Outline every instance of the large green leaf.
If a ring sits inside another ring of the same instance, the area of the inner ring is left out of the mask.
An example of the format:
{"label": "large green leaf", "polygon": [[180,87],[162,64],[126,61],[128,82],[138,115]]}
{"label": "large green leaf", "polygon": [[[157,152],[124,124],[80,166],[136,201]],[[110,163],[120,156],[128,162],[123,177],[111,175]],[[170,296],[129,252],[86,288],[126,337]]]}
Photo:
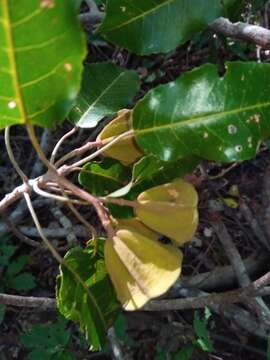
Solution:
{"label": "large green leaf", "polygon": [[228,162],[244,160],[254,157],[261,140],[270,136],[270,84],[269,80],[270,74],[270,64],[264,64],[235,62],[227,64],[226,74],[222,78],[218,74],[217,67],[209,64],[203,66],[183,75],[175,81],[158,87],[147,94],[136,106],[133,113],[133,126],[135,130],[135,139],[146,154],[153,154],[165,161],[172,161],[184,156],[195,155],[211,160]]}
{"label": "large green leaf", "polygon": [[[139,54],[147,54],[170,51],[190,39],[193,34],[205,28],[211,22],[223,14],[225,10],[221,0],[118,0],[107,0],[106,17],[98,30],[105,38],[121,46]],[[230,5],[236,2],[236,0],[224,0],[225,5]]]}
{"label": "large green leaf", "polygon": [[176,178],[182,177],[188,173],[192,172],[198,163],[200,159],[196,157],[189,157],[170,162],[165,162],[152,155],[149,155],[144,157],[136,163],[133,167],[132,179],[127,185],[117,190],[109,195],[111,197],[122,197],[128,195],[128,198],[133,200],[142,192],[149,188],[169,182]]}
{"label": "large green leaf", "polygon": [[104,346],[106,339],[106,331],[112,325],[117,313],[119,306],[114,291],[107,274],[104,261],[102,240],[100,240],[98,248],[89,247],[84,250],[78,247],[70,250],[65,256],[66,265],[74,270],[83,282],[83,285],[66,266],[61,267],[60,275],[57,279],[57,287],[56,291],[58,310],[68,319],[79,322],[82,331],[85,331],[93,350],[97,350]]}
{"label": "large green leaf", "polygon": [[82,67],[82,61],[85,55],[85,41],[77,17],[77,4],[71,0],[64,1],[48,0],[0,0],[0,128],[15,124],[23,124],[29,122],[42,126],[51,127],[64,119],[71,107],[79,89]]}
{"label": "large green leaf", "polygon": [[130,168],[124,166],[120,163],[112,159],[105,159],[99,163],[95,162],[89,163],[84,166],[81,171],[79,176],[79,180],[80,184],[84,186],[88,191],[94,195],[99,196],[104,196],[118,189],[124,185],[128,182],[131,174]]}
{"label": "large green leaf", "polygon": [[106,116],[114,114],[119,110],[128,105],[136,94],[139,88],[139,79],[138,74],[134,71],[122,68],[107,62],[87,65],[84,70],[81,91],[77,99],[76,105],[72,110],[69,117],[78,126],[84,128],[90,128],[95,127],[100,120]]}

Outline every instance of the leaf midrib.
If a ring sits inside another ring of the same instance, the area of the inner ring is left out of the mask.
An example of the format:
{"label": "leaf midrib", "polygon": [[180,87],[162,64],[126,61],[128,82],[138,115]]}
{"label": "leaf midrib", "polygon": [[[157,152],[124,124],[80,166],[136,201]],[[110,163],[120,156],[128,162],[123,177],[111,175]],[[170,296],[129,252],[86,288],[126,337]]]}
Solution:
{"label": "leaf midrib", "polygon": [[144,129],[134,129],[135,133],[135,135],[139,135],[158,130],[168,129],[172,129],[181,126],[189,125],[197,122],[198,121],[203,121],[207,119],[207,120],[211,121],[228,115],[239,114],[239,113],[257,109],[258,108],[270,107],[270,102],[265,102],[267,103],[263,103],[249,106],[243,108],[239,108],[223,112],[216,112],[209,114],[208,114],[201,116],[194,116],[193,118],[185,119],[172,123],[157,126],[151,127]]}
{"label": "leaf midrib", "polygon": [[102,173],[97,172],[94,170],[86,170],[84,169],[80,172],[85,173],[89,173],[89,174],[97,176],[103,178],[107,180],[110,180],[116,182],[117,184],[124,185],[121,181],[111,176],[105,175]]}
{"label": "leaf midrib", "polygon": [[115,30],[121,28],[134,22],[141,18],[142,18],[156,11],[164,6],[168,5],[176,0],[168,0],[162,4],[160,4],[155,7],[136,16],[131,19],[127,20],[127,21],[120,24],[116,26],[114,26],[110,28],[106,28],[104,31],[108,32],[109,31]]}
{"label": "leaf midrib", "polygon": [[[92,103],[93,104],[89,104],[89,106],[85,113],[84,113],[80,119],[79,118],[78,124],[82,122],[86,119],[88,118],[89,114],[91,111],[96,105],[106,94],[125,73],[123,72],[121,72],[110,84],[110,85],[106,87]],[[88,104],[88,100],[85,98],[83,94],[81,95],[84,101]]]}
{"label": "leaf midrib", "polygon": [[9,56],[12,76],[14,89],[16,95],[14,100],[19,108],[19,111],[21,115],[22,119],[22,123],[27,123],[27,117],[26,112],[23,101],[22,100],[22,96],[20,87],[19,83],[19,75],[17,71],[15,51],[14,53],[13,49],[15,48],[14,44],[13,35],[11,27],[12,22],[11,21],[10,9],[8,4],[8,0],[3,0],[4,2],[4,11],[7,17],[6,28],[8,41],[10,48]]}

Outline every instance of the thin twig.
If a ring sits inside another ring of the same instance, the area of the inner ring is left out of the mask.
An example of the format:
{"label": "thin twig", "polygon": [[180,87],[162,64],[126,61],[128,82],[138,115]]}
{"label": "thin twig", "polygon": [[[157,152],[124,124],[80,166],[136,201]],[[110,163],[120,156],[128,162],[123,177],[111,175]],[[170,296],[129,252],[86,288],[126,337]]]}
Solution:
{"label": "thin twig", "polygon": [[[51,238],[55,239],[62,238],[67,238],[68,233],[67,229],[58,227],[60,228],[43,228],[43,232],[47,238]],[[19,231],[25,235],[27,236],[37,238],[35,237],[40,237],[39,233],[35,227],[22,225],[18,227]],[[80,225],[73,225],[73,230],[76,236],[82,238],[87,239],[89,235],[84,226]]]}
{"label": "thin twig", "polygon": [[222,35],[236,39],[243,40],[247,42],[253,43],[260,46],[265,49],[270,49],[270,30],[267,29],[260,26],[254,25],[249,24],[241,22],[233,23],[227,19],[222,17],[214,21],[209,27],[211,30]]}
{"label": "thin twig", "polygon": [[60,138],[53,150],[51,155],[50,162],[52,164],[54,164],[57,153],[59,149],[65,140],[67,139],[77,131],[78,129],[79,128],[75,127],[68,132]]}
{"label": "thin twig", "polygon": [[15,170],[18,174],[22,180],[23,182],[27,184],[28,180],[27,176],[24,173],[18,164],[16,160],[11,146],[10,139],[10,128],[9,126],[5,128],[5,144],[8,156]]}
{"label": "thin twig", "polygon": [[81,223],[85,225],[85,226],[89,231],[91,235],[92,239],[98,238],[97,237],[97,232],[94,226],[89,223],[79,212],[71,202],[68,202],[67,204],[75,216]]}
{"label": "thin twig", "polygon": [[[53,256],[61,266],[66,267],[76,280],[83,288],[86,293],[91,300],[92,304],[94,305],[95,309],[96,312],[99,313],[100,319],[102,320],[104,319],[99,307],[96,301],[96,299],[90,291],[88,287],[85,282],[77,272],[76,270],[75,270],[68,264],[66,262],[57,251],[45,235],[41,226],[38,218],[32,204],[29,194],[24,194],[24,197],[26,201],[28,208],[36,227],[42,240]],[[104,323],[104,327],[106,327],[106,324]]]}
{"label": "thin twig", "polygon": [[76,199],[70,199],[66,197],[50,193],[43,190],[39,188],[37,180],[32,183],[32,187],[33,189],[38,195],[56,200],[56,201],[65,202],[65,203],[70,202],[75,204],[86,205],[87,205],[87,203],[83,201]]}
{"label": "thin twig", "polygon": [[252,283],[248,286],[240,289],[229,291],[224,292],[216,294],[215,293],[201,298],[181,299],[159,300],[153,300],[147,305],[142,309],[150,311],[162,311],[190,309],[201,308],[206,306],[219,305],[225,305],[231,303],[245,302],[250,296],[253,297],[258,295],[260,290],[265,286],[270,285],[270,271]]}
{"label": "thin twig", "polygon": [[87,143],[80,147],[73,150],[66,154],[55,163],[55,165],[57,168],[65,162],[73,157],[82,155],[86,152],[96,147],[99,147],[103,145],[103,141],[98,140],[96,141],[88,141]]}
{"label": "thin twig", "polygon": [[216,234],[222,245],[225,251],[226,256],[231,263],[234,270],[240,286],[245,287],[250,284],[250,280],[245,267],[242,259],[227,230],[227,229],[222,221],[212,222],[211,224],[216,233]]}
{"label": "thin twig", "polygon": [[63,258],[60,255],[51,243],[47,238],[44,233],[37,216],[32,204],[29,194],[25,193],[24,192],[24,197],[28,208],[32,218],[34,222],[38,232],[41,238],[46,246],[58,262],[58,263],[62,265],[64,262]]}
{"label": "thin twig", "polygon": [[[16,207],[9,216],[9,217],[15,225],[24,218],[27,208],[24,199],[21,199],[25,191],[30,194],[32,190],[30,186],[24,184],[14,189],[11,193],[6,195],[0,202],[0,213],[7,209],[7,208],[20,199],[21,200]],[[45,129],[42,134],[40,142],[40,145],[44,153],[44,154],[48,154],[50,150],[51,146],[51,133],[49,129]],[[31,171],[30,178],[33,179],[37,177],[41,172],[43,163],[37,158]],[[5,234],[8,230],[5,224],[0,224],[0,235]],[[48,200],[43,199],[38,201],[35,205],[35,207],[39,206],[43,204]]]}
{"label": "thin twig", "polygon": [[[232,322],[236,324],[244,330],[256,336],[266,339],[268,338],[269,326],[257,321],[249,312],[245,310],[241,307],[233,304],[229,304],[215,305],[211,306],[211,310],[218,314],[222,314],[223,315]],[[201,291],[197,289],[193,289],[179,288],[178,291],[178,296],[185,297],[185,298],[200,297],[208,296],[209,294],[206,292]],[[258,295],[264,296],[263,292],[264,288],[258,292]],[[270,294],[269,292],[264,295]]]}
{"label": "thin twig", "polygon": [[0,213],[4,211],[13,204],[13,203],[22,198],[24,193],[29,193],[32,191],[31,187],[27,184],[26,183],[17,187],[11,192],[10,193],[5,195],[4,197],[0,202]]}
{"label": "thin twig", "polygon": [[246,220],[252,229],[254,234],[264,247],[269,251],[270,249],[270,243],[264,232],[260,226],[257,220],[248,206],[245,201],[241,200],[240,202],[240,206],[239,208],[242,215]]}
{"label": "thin twig", "polygon": [[[230,235],[227,230],[227,229],[222,221],[212,222],[212,225],[225,251],[225,252],[233,267],[240,286],[243,288],[248,286],[251,282],[246,270],[244,263]],[[251,301],[250,305],[254,306],[261,317],[263,321],[267,321],[269,324],[270,312],[268,307],[265,303],[262,298],[259,297]]]}
{"label": "thin twig", "polygon": [[[207,291],[217,289],[228,288],[234,286],[237,280],[234,269],[231,265],[226,266],[220,266],[211,271],[195,275],[187,276],[181,276],[179,280],[178,279],[178,284],[186,288],[191,287],[189,288],[195,287]],[[269,255],[266,253],[261,254],[254,254],[243,261],[246,269],[249,275],[253,277],[265,268],[268,260]]]}
{"label": "thin twig", "polygon": [[[50,130],[49,129],[45,129],[42,134],[40,140],[40,146],[42,149],[44,154],[47,155],[48,155],[51,149],[52,145],[52,134]],[[44,165],[40,160],[38,156],[31,170],[30,176],[28,176],[32,179],[35,178],[39,175],[41,174]],[[23,203],[25,203],[24,200]]]}
{"label": "thin twig", "polygon": [[107,150],[115,144],[120,141],[133,135],[133,130],[128,131],[122,134],[111,139],[107,139],[108,143],[101,148],[95,152],[84,158],[70,165],[64,165],[60,168],[58,169],[58,173],[61,175],[66,175],[71,172],[74,167],[79,167],[84,164],[92,160],[103,153],[103,152]]}
{"label": "thin twig", "polygon": [[67,204],[69,208],[75,216],[81,223],[85,225],[85,227],[89,230],[91,235],[92,235],[92,239],[94,239],[97,237],[97,233],[95,228],[79,213],[73,204],[70,200],[70,199],[64,188],[59,184],[61,191],[63,195],[67,200]]}
{"label": "thin twig", "polygon": [[135,208],[139,207],[139,203],[136,201],[123,199],[121,198],[104,197],[100,197],[99,200],[104,203],[115,204],[121,206],[127,206]]}
{"label": "thin twig", "polygon": [[31,122],[28,121],[26,124],[26,128],[28,133],[29,138],[37,154],[41,161],[51,172],[55,173],[56,171],[55,167],[50,162],[47,158],[43,151],[43,150],[40,145],[35,133],[35,130]]}
{"label": "thin twig", "polygon": [[58,183],[65,188],[71,190],[73,194],[85,201],[89,202],[95,209],[105,230],[106,231],[109,238],[113,237],[115,232],[111,224],[111,222],[105,209],[100,201],[95,197],[89,193],[82,189],[78,187],[77,186],[66,179],[62,177],[58,177]]}
{"label": "thin twig", "polygon": [[10,231],[19,239],[26,244],[36,248],[40,248],[41,246],[42,245],[38,242],[31,239],[18,230],[11,220],[4,214],[3,213],[4,220],[6,223]]}
{"label": "thin twig", "polygon": [[0,303],[6,305],[21,307],[25,307],[36,308],[43,311],[50,310],[55,310],[56,308],[56,303],[55,299],[39,297],[21,296],[4,294],[0,294]]}

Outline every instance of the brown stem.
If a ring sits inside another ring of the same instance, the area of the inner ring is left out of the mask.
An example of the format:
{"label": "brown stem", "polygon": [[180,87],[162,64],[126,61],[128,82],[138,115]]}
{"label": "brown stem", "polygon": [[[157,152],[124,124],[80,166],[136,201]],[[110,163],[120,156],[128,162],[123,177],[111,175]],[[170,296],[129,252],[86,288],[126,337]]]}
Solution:
{"label": "brown stem", "polygon": [[270,30],[267,29],[260,26],[245,23],[241,22],[233,23],[227,19],[222,17],[216,20],[208,27],[215,32],[224,35],[224,36],[242,40],[253,43],[260,46],[265,49],[270,49]]}
{"label": "brown stem", "polygon": [[90,203],[95,209],[105,230],[106,231],[109,238],[113,237],[115,233],[111,224],[110,220],[106,211],[99,199],[80,188],[75,185],[68,180],[63,177],[58,176],[55,180],[61,185],[65,188],[66,188],[72,191],[72,193],[81,199],[86,201]]}
{"label": "brown stem", "polygon": [[14,189],[11,193],[5,195],[3,199],[0,202],[0,213],[4,211],[15,202],[23,197],[23,195],[25,192],[30,193],[31,191],[31,187],[27,184],[22,184]]}
{"label": "brown stem", "polygon": [[198,298],[177,299],[163,300],[152,301],[143,308],[143,310],[150,311],[158,311],[177,310],[202,308],[206,306],[223,305],[241,302],[245,302],[250,297],[255,297],[259,294],[261,289],[266,286],[270,283],[270,271],[263,276],[252,283],[247,287],[236,290],[228,291],[217,294],[213,294],[206,296]]}
{"label": "brown stem", "polygon": [[99,140],[92,142],[88,142],[82,146],[73,150],[67,154],[65,155],[55,163],[55,166],[58,167],[64,163],[66,161],[74,157],[76,157],[82,155],[86,152],[93,149],[93,148],[102,146],[103,144],[103,142]]}
{"label": "brown stem", "polygon": [[127,206],[135,208],[139,207],[139,203],[137,201],[133,201],[120,198],[113,198],[107,197],[98,198],[100,199],[99,200],[104,203],[108,203],[115,204],[121,206]]}
{"label": "brown stem", "polygon": [[12,306],[23,307],[37,308],[41,310],[55,310],[56,308],[56,303],[55,299],[39,297],[29,297],[13,295],[4,294],[0,294],[0,303],[4,305],[8,305]]}

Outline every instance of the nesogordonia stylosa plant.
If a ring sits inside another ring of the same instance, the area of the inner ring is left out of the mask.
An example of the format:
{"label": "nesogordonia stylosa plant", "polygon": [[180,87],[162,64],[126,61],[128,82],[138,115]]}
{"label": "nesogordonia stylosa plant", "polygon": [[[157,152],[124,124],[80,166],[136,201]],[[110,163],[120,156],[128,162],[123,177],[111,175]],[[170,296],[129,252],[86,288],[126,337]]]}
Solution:
{"label": "nesogordonia stylosa plant", "polygon": [[[140,83],[138,74],[109,62],[82,65],[86,54],[86,38],[78,19],[79,1],[45,0],[0,0],[0,128],[5,130],[6,147],[11,161],[22,180],[22,185],[0,202],[0,209],[4,210],[20,197],[24,197],[40,236],[61,266],[56,289],[58,310],[68,319],[79,322],[82,331],[86,332],[93,350],[105,345],[107,329],[113,324],[121,303],[126,310],[136,310],[153,298],[165,293],[180,275],[183,255],[179,247],[192,238],[198,224],[197,195],[192,184],[180,178],[194,169],[201,159],[227,162],[247,160],[255,156],[260,143],[270,136],[270,64],[232,62],[227,64],[221,76],[216,65],[207,64],[186,73],[169,83],[153,89],[134,105],[133,99],[138,93]],[[167,52],[184,43],[218,17],[231,14],[240,6],[237,1],[219,1],[171,0],[147,1],[107,0],[106,17],[96,31],[110,42],[141,55]],[[31,202],[30,192],[64,202],[89,231],[89,240],[84,248],[73,248],[62,258],[45,236]],[[16,161],[10,141],[10,131],[14,125],[25,125],[35,150],[49,171],[35,179],[28,179]],[[45,157],[35,134],[34,125],[55,129],[66,117],[75,127],[58,141],[49,160]],[[59,158],[58,151],[61,144],[76,132],[78,128],[95,128],[106,115],[113,118],[94,140],[86,143]],[[104,234],[97,234],[94,228],[79,212],[76,205],[93,206],[104,229]],[[69,180],[69,174],[79,170],[79,186]],[[168,245],[159,241],[163,234],[172,240]]]}

